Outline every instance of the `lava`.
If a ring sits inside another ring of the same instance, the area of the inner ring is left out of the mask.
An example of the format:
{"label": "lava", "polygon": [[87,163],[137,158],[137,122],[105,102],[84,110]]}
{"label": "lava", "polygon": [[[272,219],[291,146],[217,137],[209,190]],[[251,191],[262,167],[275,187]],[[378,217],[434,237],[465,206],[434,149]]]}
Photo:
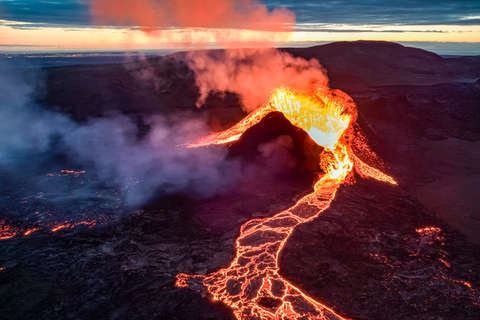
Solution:
{"label": "lava", "polygon": [[61,174],[65,176],[70,175],[74,175],[72,176],[78,177],[86,172],[82,170],[83,171],[66,170],[61,170]]}
{"label": "lava", "polygon": [[[456,268],[452,266],[453,262],[449,262],[449,254],[441,248],[445,245],[441,228],[432,226],[416,229],[417,236],[409,237],[404,237],[401,241],[403,245],[404,253],[400,247],[394,255],[391,249],[386,250],[380,245],[388,239],[392,241],[398,235],[392,234],[378,234],[372,238],[376,244],[373,248],[377,252],[371,255],[373,260],[385,266],[386,271],[383,275],[386,289],[395,291],[411,304],[422,310],[429,308],[431,299],[437,299],[442,296],[447,297],[451,301],[469,299],[473,305],[480,305],[480,296],[478,291],[473,287],[471,283],[463,280],[455,279]],[[418,299],[418,294],[412,291],[412,287],[423,287],[427,291],[422,294],[423,299]],[[403,259],[397,258],[403,254]]]}
{"label": "lava", "polygon": [[29,229],[22,234],[25,236],[29,235],[36,231],[41,230],[38,228],[32,228],[30,229]]}
{"label": "lava", "polygon": [[262,107],[228,130],[210,135],[187,146],[197,147],[231,142],[237,140],[247,129],[256,124],[270,112],[279,111],[294,125],[306,131],[313,140],[324,149],[321,155],[320,165],[325,174],[315,183],[313,192],[303,197],[292,207],[269,218],[250,220],[241,227],[240,234],[236,242],[236,255],[229,267],[205,276],[178,274],[176,285],[180,287],[190,286],[196,287],[198,278],[202,280],[204,286],[215,300],[220,300],[232,308],[237,319],[344,319],[330,308],[308,296],[279,274],[278,258],[281,251],[296,226],[314,219],[329,207],[339,187],[345,180],[354,167],[361,176],[368,177],[395,184],[393,178],[367,165],[354,155],[349,145],[348,135],[351,125],[357,116],[355,104],[349,96],[339,90],[320,88],[306,92],[298,91],[284,87],[275,90],[267,103]]}
{"label": "lava", "polygon": [[67,222],[66,222],[62,224],[59,224],[52,228],[51,231],[54,232],[58,231],[62,229],[68,228],[69,229],[79,225],[88,225],[91,229],[97,222],[94,220],[90,221],[74,222],[73,223]]}
{"label": "lava", "polygon": [[[81,225],[85,225],[91,228],[108,220],[109,218],[101,214],[97,219],[89,219],[85,213],[84,219],[77,221],[73,220],[69,221],[48,221],[48,219],[41,219],[33,221],[28,218],[21,223],[17,221],[15,224],[0,217],[0,240],[4,240],[19,236],[29,236],[38,231],[45,231],[56,232],[63,229],[71,229]],[[85,174],[87,172],[83,170],[76,171],[76,170],[63,169],[59,172],[46,174],[47,177],[78,178]],[[66,198],[63,193],[46,193],[40,192],[36,195],[26,197],[21,199],[22,203],[27,203],[31,199],[42,199],[55,197],[62,198]],[[79,194],[75,192],[68,195],[70,199],[76,199]],[[46,215],[52,216],[52,213],[45,212]],[[36,211],[35,214],[38,215],[40,211]]]}
{"label": "lava", "polygon": [[92,228],[97,224],[97,221],[95,220],[76,222],[67,222],[61,223],[49,228],[48,226],[34,227],[26,229],[17,228],[10,226],[7,222],[2,220],[0,223],[0,240],[9,239],[19,235],[28,236],[37,231],[46,229],[50,229],[51,232],[56,232],[63,229],[70,229],[80,225],[86,225]]}
{"label": "lava", "polygon": [[11,238],[19,234],[19,230],[7,224],[6,221],[1,220],[0,223],[0,240],[7,239]]}

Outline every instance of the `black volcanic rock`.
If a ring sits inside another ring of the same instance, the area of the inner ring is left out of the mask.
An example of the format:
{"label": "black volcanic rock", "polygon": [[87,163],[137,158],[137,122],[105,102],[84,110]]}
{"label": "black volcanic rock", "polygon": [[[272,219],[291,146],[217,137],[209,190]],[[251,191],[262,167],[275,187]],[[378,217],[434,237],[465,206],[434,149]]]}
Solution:
{"label": "black volcanic rock", "polygon": [[[120,65],[71,66],[64,67],[44,68],[46,84],[40,86],[37,100],[47,106],[58,107],[80,118],[92,115],[98,116],[116,111],[127,113],[156,113],[167,114],[182,111],[198,111],[194,104],[198,94],[193,73],[183,61],[183,53],[178,53],[173,55]],[[308,48],[282,49],[293,54],[307,59],[316,58],[327,69],[332,87],[340,89],[350,94],[353,90],[362,90],[370,87],[390,85],[416,85],[420,86],[462,81],[471,82],[480,77],[480,57],[443,58],[431,52],[394,43],[370,41],[357,41],[355,42],[339,42]],[[207,101],[205,110],[212,124],[219,130],[224,128],[227,120],[229,124],[233,124],[244,116],[234,95],[228,93],[225,97],[213,96]]]}
{"label": "black volcanic rock", "polygon": [[258,125],[247,130],[238,141],[229,147],[229,155],[235,157],[241,157],[245,159],[253,159],[257,157],[259,152],[258,147],[260,145],[276,139],[282,136],[286,136],[290,137],[292,142],[291,147],[291,153],[298,159],[298,163],[295,167],[300,170],[307,170],[313,172],[320,172],[319,161],[319,155],[323,148],[317,145],[308,135],[305,131],[293,125],[286,119],[284,115],[279,112],[272,112],[263,119]]}
{"label": "black volcanic rock", "polygon": [[[355,319],[478,319],[480,282],[479,214],[480,152],[480,89],[480,57],[443,58],[432,53],[391,43],[358,41],[335,43],[318,47],[284,50],[306,58],[318,58],[327,69],[333,87],[346,91],[357,103],[359,114],[355,129],[356,140],[365,137],[379,158],[365,160],[393,176],[400,185],[393,186],[357,177],[356,184],[341,186],[330,208],[318,218],[297,228],[281,253],[280,266],[282,275],[316,299],[325,303],[341,315]],[[155,200],[147,207],[113,223],[93,228],[67,229],[55,233],[44,231],[0,241],[0,319],[95,319],[234,319],[230,309],[191,289],[174,287],[177,273],[206,274],[230,265],[234,254],[234,244],[240,225],[249,219],[271,215],[291,206],[299,196],[311,190],[317,158],[306,134],[289,125],[281,115],[273,114],[245,133],[241,140],[229,146],[229,157],[251,168],[252,174],[242,177],[236,189],[226,194],[202,200],[179,194]],[[194,104],[198,94],[193,73],[176,56],[158,58],[126,65],[76,66],[43,69],[47,82],[37,93],[37,100],[48,108],[58,108],[78,119],[118,112],[137,115],[140,120],[153,114],[171,114],[179,111],[205,114],[214,130],[226,128],[245,116],[234,94],[209,96],[206,109],[198,110]],[[262,163],[261,145],[277,143],[299,161],[286,176]],[[25,181],[21,186],[6,183],[1,190],[13,197],[27,190]],[[276,299],[263,299],[260,303],[269,309],[279,305]],[[8,174],[0,172],[3,181],[14,179]]]}
{"label": "black volcanic rock", "polygon": [[184,63],[174,57],[168,57],[124,64],[72,66],[44,68],[44,76],[46,80],[45,89],[39,92],[38,101],[43,104],[54,107],[58,107],[78,118],[84,118],[88,116],[100,116],[114,112],[130,113],[138,111],[152,113],[169,113],[187,108],[192,111],[196,97],[193,74]]}
{"label": "black volcanic rock", "polygon": [[476,80],[475,83],[475,87],[476,89],[480,89],[480,78]]}
{"label": "black volcanic rock", "polygon": [[[475,319],[480,311],[479,303],[480,297],[476,290],[470,290],[468,284],[479,283],[478,247],[468,243],[456,230],[435,218],[429,211],[400,187],[388,186],[373,180],[358,180],[355,184],[340,188],[329,209],[316,219],[296,228],[281,254],[280,267],[282,275],[344,316],[353,319],[437,319],[441,317],[447,319]],[[438,233],[421,233],[423,228],[438,228]]]}

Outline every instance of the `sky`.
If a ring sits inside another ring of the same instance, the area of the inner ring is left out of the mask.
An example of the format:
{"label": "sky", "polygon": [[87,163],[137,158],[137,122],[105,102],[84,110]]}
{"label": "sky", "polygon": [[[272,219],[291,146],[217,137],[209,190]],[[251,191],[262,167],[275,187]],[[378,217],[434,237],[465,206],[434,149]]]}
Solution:
{"label": "sky", "polygon": [[[177,13],[185,11],[195,13],[194,3],[220,3],[225,0],[39,0],[0,0],[0,51],[23,50],[37,51],[80,50],[126,50],[172,48],[188,48],[209,45],[222,39],[227,42],[232,38],[254,43],[264,41],[265,35],[250,24],[228,24],[228,19],[220,24],[195,24],[195,14],[181,21]],[[306,46],[335,41],[382,40],[411,44],[428,49],[444,51],[436,53],[467,54],[480,54],[480,0],[457,1],[433,0],[403,1],[364,0],[315,1],[297,0],[263,0],[267,12],[265,16],[269,18],[275,8],[286,8],[281,13],[294,13],[294,20],[282,19],[286,32],[276,30],[267,36],[276,46]],[[130,14],[131,3],[144,3],[165,8],[162,22],[154,20],[161,14],[151,16],[147,26],[151,28],[154,23],[155,32],[146,31],[145,21],[137,19],[124,19],[124,14]],[[101,13],[92,6],[102,2],[106,6]],[[176,8],[167,2],[180,3],[183,8]],[[237,5],[246,0],[227,0]],[[171,9],[176,20],[170,17]],[[212,27],[217,35],[212,37]],[[121,11],[122,3],[127,11]]]}

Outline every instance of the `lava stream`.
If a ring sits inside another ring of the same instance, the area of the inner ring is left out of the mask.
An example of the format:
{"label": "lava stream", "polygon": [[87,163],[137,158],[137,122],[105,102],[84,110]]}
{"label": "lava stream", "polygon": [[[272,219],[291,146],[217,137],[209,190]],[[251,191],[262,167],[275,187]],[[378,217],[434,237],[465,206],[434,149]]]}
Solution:
{"label": "lava stream", "polygon": [[232,308],[237,319],[343,319],[330,308],[311,298],[279,275],[278,256],[296,226],[314,219],[330,206],[338,188],[355,166],[360,176],[369,176],[379,180],[396,184],[392,178],[365,164],[352,153],[347,136],[348,129],[356,117],[356,107],[351,98],[341,91],[319,88],[311,92],[299,92],[284,87],[275,91],[266,105],[252,113],[239,123],[228,130],[205,137],[187,147],[196,147],[231,142],[237,140],[247,129],[256,124],[267,114],[274,111],[280,111],[294,125],[306,131],[315,142],[324,148],[320,164],[325,174],[314,186],[314,191],[300,199],[294,206],[269,218],[250,220],[241,227],[240,235],[236,241],[236,257],[229,267],[205,276],[200,276],[181,274],[177,276],[177,286],[194,285],[191,280],[201,278],[204,286],[215,300],[220,300]]}

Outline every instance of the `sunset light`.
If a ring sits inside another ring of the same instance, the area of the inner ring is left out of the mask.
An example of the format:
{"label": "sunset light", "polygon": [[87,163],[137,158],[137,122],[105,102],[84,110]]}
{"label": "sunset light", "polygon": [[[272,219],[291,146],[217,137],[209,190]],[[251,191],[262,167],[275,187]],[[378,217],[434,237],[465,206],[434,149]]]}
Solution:
{"label": "sunset light", "polygon": [[[95,0],[92,7],[85,3],[71,0],[63,3],[32,1],[32,7],[38,11],[27,10],[19,1],[0,2],[0,51],[58,51],[85,50],[176,49],[180,50],[224,46],[271,46],[275,47],[296,46],[307,46],[336,41],[375,40],[402,42],[432,43],[428,48],[437,46],[440,51],[450,43],[456,43],[457,49],[470,51],[480,48],[480,8],[477,12],[472,8],[467,10],[460,6],[451,4],[451,11],[447,13],[432,8],[430,4],[418,2],[412,7],[407,6],[395,8],[380,4],[376,8],[366,3],[352,3],[352,11],[346,11],[346,7],[335,7],[326,3],[313,5],[300,2],[287,6],[288,10],[264,13],[273,23],[278,25],[268,32],[260,31],[253,21],[238,16],[238,20],[243,22],[232,27],[224,21],[192,20],[189,16],[182,17],[183,13],[178,7],[171,7],[176,18],[166,19],[168,15],[165,11],[152,12],[148,17],[142,11],[159,10],[155,4],[146,0],[138,5],[139,13],[127,26],[115,23],[122,19],[122,9],[114,10],[103,16],[102,9],[109,1]],[[72,15],[72,20],[67,16],[53,16],[42,13],[48,10],[59,10],[63,13]],[[146,22],[141,19],[157,19],[157,23],[148,21],[148,28],[137,23],[135,19],[140,23]],[[272,6],[267,1],[265,10],[271,10]],[[359,11],[357,16],[353,15],[354,10]],[[342,5],[348,7],[348,0]],[[198,23],[190,27],[188,23]]]}

